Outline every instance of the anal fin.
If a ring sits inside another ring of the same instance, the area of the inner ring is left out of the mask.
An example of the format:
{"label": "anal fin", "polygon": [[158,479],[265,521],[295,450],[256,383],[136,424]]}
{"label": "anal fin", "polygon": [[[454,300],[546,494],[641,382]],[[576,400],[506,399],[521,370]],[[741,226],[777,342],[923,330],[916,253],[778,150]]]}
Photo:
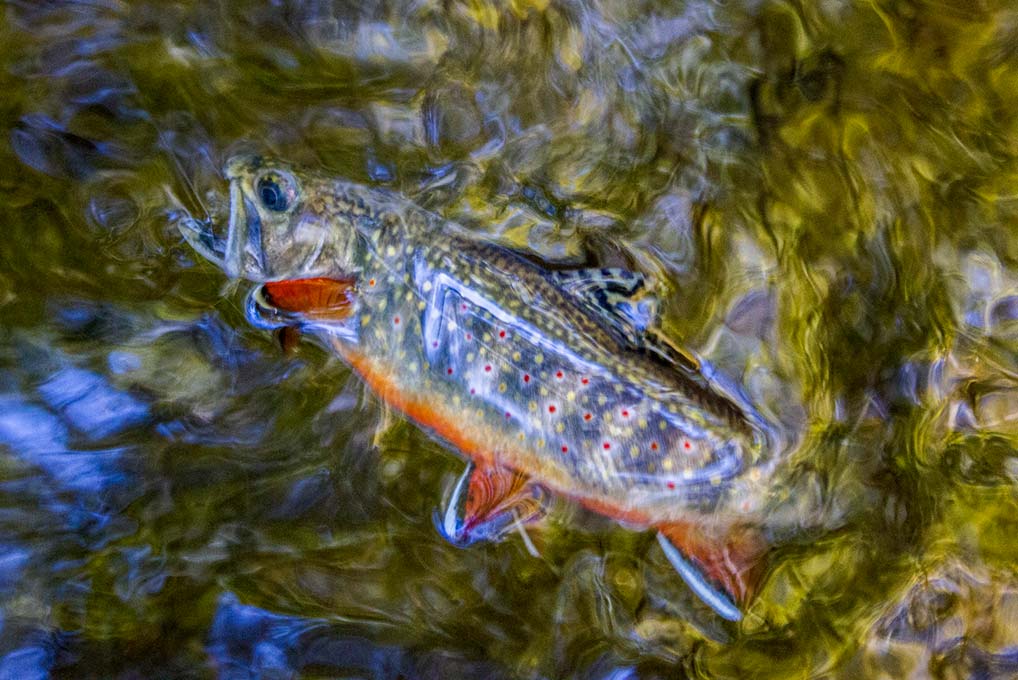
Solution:
{"label": "anal fin", "polygon": [[732,621],[742,620],[741,608],[752,599],[765,565],[764,558],[767,547],[759,533],[750,527],[735,526],[720,530],[707,529],[692,522],[676,522],[658,527],[658,540],[669,561],[693,592],[723,618]]}
{"label": "anal fin", "polygon": [[455,545],[466,546],[479,541],[500,541],[521,526],[541,519],[546,513],[546,499],[543,489],[532,482],[528,476],[506,468],[494,465],[477,465],[470,463],[453,488],[440,515],[436,514],[436,525],[443,536]]}

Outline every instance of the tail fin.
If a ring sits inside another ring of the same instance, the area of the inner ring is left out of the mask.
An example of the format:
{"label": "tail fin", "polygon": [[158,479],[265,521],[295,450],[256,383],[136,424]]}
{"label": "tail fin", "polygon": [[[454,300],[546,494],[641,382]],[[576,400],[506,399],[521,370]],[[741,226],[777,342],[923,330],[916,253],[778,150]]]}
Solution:
{"label": "tail fin", "polygon": [[732,526],[723,531],[712,531],[690,522],[676,522],[658,527],[658,540],[667,558],[692,591],[726,620],[737,621],[742,618],[741,608],[751,600],[764,570],[767,546],[759,532],[747,526]]}

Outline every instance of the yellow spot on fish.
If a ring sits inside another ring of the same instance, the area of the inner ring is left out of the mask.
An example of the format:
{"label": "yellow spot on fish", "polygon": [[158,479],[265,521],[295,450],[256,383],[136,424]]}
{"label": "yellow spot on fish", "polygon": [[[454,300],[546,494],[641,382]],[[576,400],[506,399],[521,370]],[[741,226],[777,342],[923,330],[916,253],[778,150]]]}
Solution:
{"label": "yellow spot on fish", "polygon": [[430,280],[426,280],[422,286],[422,290],[425,292],[429,292],[432,288],[432,284]]}
{"label": "yellow spot on fish", "polygon": [[606,404],[607,402],[607,398],[604,394],[599,394],[597,399],[597,403],[602,406]]}
{"label": "yellow spot on fish", "polygon": [[674,468],[674,463],[671,458],[665,458],[662,462],[662,468],[666,471],[670,471]]}
{"label": "yellow spot on fish", "polygon": [[517,436],[517,437],[519,441],[523,441],[525,438],[525,436],[523,432],[520,432]]}
{"label": "yellow spot on fish", "polygon": [[567,400],[571,402],[575,400],[576,396],[575,392],[571,391],[569,391],[566,396]]}
{"label": "yellow spot on fish", "polygon": [[417,306],[420,311],[422,311],[426,309],[427,305],[427,303],[422,300],[423,301],[419,301]]}
{"label": "yellow spot on fish", "polygon": [[536,401],[530,401],[528,405],[529,410],[532,411],[536,411],[537,409],[537,405]]}
{"label": "yellow spot on fish", "polygon": [[466,360],[469,364],[469,362],[473,362],[476,356],[472,353],[468,353],[466,356]]}
{"label": "yellow spot on fish", "polygon": [[378,303],[378,307],[377,307],[379,312],[384,312],[387,306],[387,300],[383,299]]}
{"label": "yellow spot on fish", "polygon": [[521,355],[519,351],[513,353],[512,358],[513,360],[517,362],[521,360]]}
{"label": "yellow spot on fish", "polygon": [[534,363],[538,365],[542,363],[544,359],[543,354],[539,353],[534,357]]}
{"label": "yellow spot on fish", "polygon": [[539,390],[539,394],[542,396],[548,396],[549,393],[546,387],[542,386],[541,386]]}
{"label": "yellow spot on fish", "polygon": [[685,468],[682,472],[682,477],[687,480],[692,478],[693,476],[693,472],[690,468]]}
{"label": "yellow spot on fish", "polygon": [[638,419],[638,425],[640,429],[646,429],[648,426],[648,421],[644,418],[642,417]]}
{"label": "yellow spot on fish", "polygon": [[488,333],[484,333],[482,337],[483,342],[488,343],[492,342],[492,336]]}
{"label": "yellow spot on fish", "polygon": [[665,421],[660,421],[659,424],[659,429],[663,431],[667,429],[667,425]]}
{"label": "yellow spot on fish", "polygon": [[544,439],[543,438],[538,440],[537,444],[539,448],[543,448],[544,447],[546,443]]}
{"label": "yellow spot on fish", "polygon": [[365,326],[369,324],[371,320],[371,315],[369,314],[364,314],[363,316],[362,314],[360,321],[362,326]]}
{"label": "yellow spot on fish", "polygon": [[392,246],[388,246],[386,249],[386,255],[390,257],[395,256],[396,254],[396,249]]}
{"label": "yellow spot on fish", "polygon": [[458,395],[453,395],[452,401],[454,405],[459,406],[461,403],[461,397]]}
{"label": "yellow spot on fish", "polygon": [[558,433],[560,433],[564,432],[565,426],[563,422],[559,421],[556,425],[554,430]]}
{"label": "yellow spot on fish", "polygon": [[606,412],[603,416],[602,420],[607,423],[611,423],[612,419],[612,415],[610,412]]}
{"label": "yellow spot on fish", "polygon": [[631,457],[635,459],[639,457],[639,450],[637,446],[632,446],[629,451]]}
{"label": "yellow spot on fish", "polygon": [[483,418],[484,414],[484,413],[483,409],[477,409],[476,411],[476,415],[478,419]]}
{"label": "yellow spot on fish", "polygon": [[504,383],[500,383],[498,387],[498,391],[501,393],[505,393],[507,391],[507,387],[506,383],[502,382]]}
{"label": "yellow spot on fish", "polygon": [[455,321],[449,321],[447,325],[447,330],[451,332],[455,331],[457,329],[457,325]]}

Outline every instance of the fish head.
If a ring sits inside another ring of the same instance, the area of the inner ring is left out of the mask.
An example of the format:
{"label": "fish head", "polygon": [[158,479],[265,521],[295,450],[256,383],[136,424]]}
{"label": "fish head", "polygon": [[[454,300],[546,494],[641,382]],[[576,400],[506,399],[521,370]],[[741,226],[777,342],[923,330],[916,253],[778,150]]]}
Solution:
{"label": "fish head", "polygon": [[357,223],[359,210],[350,197],[350,186],[326,177],[297,169],[283,162],[256,155],[243,155],[231,158],[224,167],[224,174],[229,183],[228,215],[213,216],[207,220],[187,219],[180,221],[180,228],[186,240],[204,257],[222,268],[228,276],[258,282],[266,282],[319,277],[348,279],[359,274]]}

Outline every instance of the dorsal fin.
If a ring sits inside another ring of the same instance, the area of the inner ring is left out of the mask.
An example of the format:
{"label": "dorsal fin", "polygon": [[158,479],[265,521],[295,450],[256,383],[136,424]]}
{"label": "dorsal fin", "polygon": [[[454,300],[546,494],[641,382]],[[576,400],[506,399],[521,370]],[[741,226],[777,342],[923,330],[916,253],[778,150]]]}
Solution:
{"label": "dorsal fin", "polygon": [[607,325],[636,347],[642,344],[642,339],[648,329],[656,324],[658,319],[658,300],[648,291],[645,277],[641,274],[618,268],[602,268],[598,269],[565,270],[554,271],[548,274],[555,285],[575,298],[579,304],[605,321]]}

